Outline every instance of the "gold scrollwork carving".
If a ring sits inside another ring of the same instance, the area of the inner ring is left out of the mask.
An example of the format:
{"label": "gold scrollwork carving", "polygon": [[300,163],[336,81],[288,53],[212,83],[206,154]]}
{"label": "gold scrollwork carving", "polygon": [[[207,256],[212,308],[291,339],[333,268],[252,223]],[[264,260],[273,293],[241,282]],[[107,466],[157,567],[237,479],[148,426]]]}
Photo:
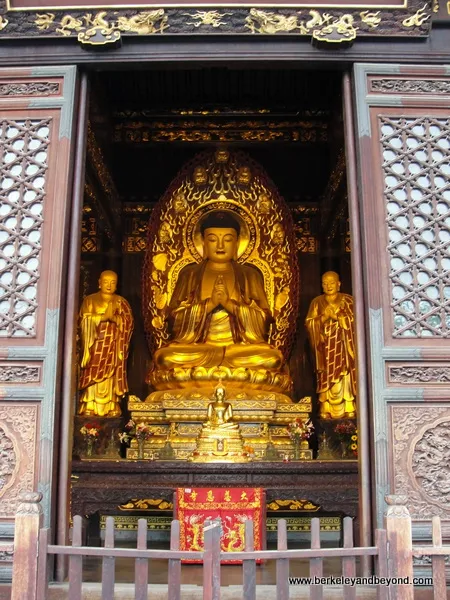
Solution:
{"label": "gold scrollwork carving", "polygon": [[[287,16],[252,8],[246,19],[246,26],[252,33],[269,34],[285,33],[298,30],[301,35],[312,35],[313,39],[323,42],[336,43],[352,41],[355,37],[359,28],[355,24],[355,17],[351,14],[336,16],[329,13],[322,13],[316,10],[309,10],[310,19],[304,21],[297,15]],[[361,11],[360,14],[361,22],[371,29],[377,28],[381,22],[380,12]]]}
{"label": "gold scrollwork carving", "polygon": [[272,427],[270,431],[272,437],[284,437],[289,436],[289,432],[287,427],[279,426],[275,427]]}
{"label": "gold scrollwork carving", "polygon": [[306,499],[276,499],[267,505],[267,509],[274,511],[284,510],[303,511],[309,511],[313,512],[318,511],[321,507]]}
{"label": "gold scrollwork carving", "polygon": [[354,18],[351,14],[347,14],[319,29],[315,29],[312,33],[313,39],[321,42],[334,43],[339,43],[351,41],[355,39],[358,28],[354,26]]}
{"label": "gold scrollwork carving", "polygon": [[[120,42],[121,32],[131,32],[143,35],[149,35],[163,32],[168,26],[168,18],[163,8],[150,11],[145,11],[131,17],[119,16],[117,20],[109,20],[107,11],[100,11],[94,15],[87,13],[80,18],[67,14],[60,19],[56,32],[65,37],[70,37],[74,32],[78,33],[78,41],[83,44],[96,45],[105,45]],[[52,13],[36,14],[35,24],[39,30],[48,30],[55,22],[56,15]]]}
{"label": "gold scrollwork carving", "polygon": [[194,14],[190,13],[183,13],[197,20],[196,22],[188,22],[187,25],[192,25],[197,28],[203,25],[209,25],[215,28],[219,27],[226,24],[226,21],[220,20],[225,16],[231,15],[234,13],[220,13],[215,10],[208,11],[198,11]]}
{"label": "gold scrollwork carving", "polygon": [[273,34],[292,31],[301,28],[296,15],[287,16],[271,13],[254,8],[250,8],[250,13],[246,18],[246,26],[252,33]]}
{"label": "gold scrollwork carving", "polygon": [[423,4],[425,5],[420,9],[413,15],[407,18],[402,21],[403,26],[407,28],[418,27],[422,25],[426,20],[430,19],[430,15],[427,15],[426,12],[427,4]]}
{"label": "gold scrollwork carving", "polygon": [[367,11],[364,11],[360,12],[361,21],[367,25],[372,29],[376,28],[381,22],[380,11],[375,12],[371,12],[366,10]]}
{"label": "gold scrollwork carving", "polygon": [[162,32],[169,27],[168,22],[168,16],[165,14],[164,9],[157,9],[155,10],[142,12],[130,18],[122,17],[118,17],[117,28],[123,32],[134,32],[143,35],[148,35]]}
{"label": "gold scrollwork carving", "polygon": [[38,29],[41,30],[46,30],[50,28],[50,27],[53,23],[55,18],[55,14],[51,13],[45,13],[43,14],[37,14],[36,16],[35,23]]}
{"label": "gold scrollwork carving", "polygon": [[161,498],[157,499],[147,498],[145,499],[132,499],[125,504],[118,506],[119,510],[123,511],[150,510],[173,510],[173,503],[167,501]]}

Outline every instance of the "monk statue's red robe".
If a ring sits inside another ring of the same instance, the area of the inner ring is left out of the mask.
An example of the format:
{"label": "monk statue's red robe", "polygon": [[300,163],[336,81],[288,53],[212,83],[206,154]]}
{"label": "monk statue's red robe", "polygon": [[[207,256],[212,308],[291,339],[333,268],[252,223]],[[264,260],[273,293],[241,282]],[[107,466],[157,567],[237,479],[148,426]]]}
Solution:
{"label": "monk statue's red robe", "polygon": [[338,293],[333,305],[336,311],[337,320],[329,319],[322,321],[328,302],[325,294],[312,299],[306,319],[306,326],[314,355],[317,380],[317,391],[320,404],[320,417],[326,419],[354,418],[356,414],[356,379],[353,298],[348,294]]}
{"label": "monk statue's red robe", "polygon": [[[80,310],[81,350],[81,367],[79,387],[81,391],[79,414],[106,416],[117,416],[121,415],[120,400],[128,390],[126,370],[126,361],[128,356],[130,339],[133,329],[133,318],[130,305],[123,297],[113,294],[108,304],[104,302],[100,292],[85,297]],[[113,320],[102,320],[102,316],[108,311]]]}

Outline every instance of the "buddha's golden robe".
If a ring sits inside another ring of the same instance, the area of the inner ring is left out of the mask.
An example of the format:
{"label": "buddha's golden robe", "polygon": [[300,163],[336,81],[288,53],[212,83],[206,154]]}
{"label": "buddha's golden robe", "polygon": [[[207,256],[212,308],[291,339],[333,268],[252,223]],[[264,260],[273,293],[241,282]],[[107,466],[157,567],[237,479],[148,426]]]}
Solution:
{"label": "buddha's golden robe", "polygon": [[208,405],[208,419],[204,426],[204,428],[212,430],[223,429],[238,429],[238,424],[231,422],[232,416],[232,408],[229,403],[219,402],[213,402]]}
{"label": "buddha's golden robe", "polygon": [[228,312],[220,305],[208,313],[209,298],[201,298],[202,282],[208,261],[205,261],[199,265],[190,265],[184,268],[180,274],[170,304],[168,312],[172,334],[172,342],[157,351],[154,358],[156,368],[171,369],[178,367],[187,368],[201,366],[208,368],[213,366],[244,367],[279,369],[284,361],[281,352],[267,343],[270,324],[272,320],[263,285],[262,277],[256,268],[231,262],[231,267],[234,273],[234,286],[230,294],[232,312]]}
{"label": "buddha's golden robe", "polygon": [[339,293],[333,305],[337,310],[338,321],[329,319],[322,323],[321,318],[325,311],[328,304],[325,294],[312,300],[306,319],[306,324],[311,344],[315,357],[317,380],[317,392],[319,396],[320,408],[320,417],[325,418],[335,418],[354,417],[356,413],[356,380],[354,326],[353,300],[350,295]]}

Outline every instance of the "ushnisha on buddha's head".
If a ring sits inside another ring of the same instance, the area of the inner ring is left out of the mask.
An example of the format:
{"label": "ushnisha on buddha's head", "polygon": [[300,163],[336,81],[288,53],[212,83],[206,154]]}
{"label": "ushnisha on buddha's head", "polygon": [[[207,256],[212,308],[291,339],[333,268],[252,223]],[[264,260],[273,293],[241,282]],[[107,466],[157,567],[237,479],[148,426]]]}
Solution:
{"label": "ushnisha on buddha's head", "polygon": [[225,263],[237,259],[237,253],[240,230],[239,222],[228,212],[216,212],[210,213],[202,223],[200,229],[203,240],[204,258],[216,263]]}

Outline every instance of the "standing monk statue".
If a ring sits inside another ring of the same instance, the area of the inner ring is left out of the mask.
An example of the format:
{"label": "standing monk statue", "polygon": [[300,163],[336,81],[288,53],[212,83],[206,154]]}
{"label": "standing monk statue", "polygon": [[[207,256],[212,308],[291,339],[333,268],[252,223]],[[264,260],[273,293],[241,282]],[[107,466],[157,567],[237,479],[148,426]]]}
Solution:
{"label": "standing monk statue", "polygon": [[133,326],[133,317],[129,303],[122,297],[115,293],[117,286],[117,273],[108,270],[101,273],[99,281],[99,291],[86,297],[83,302],[80,311],[81,347],[81,369],[79,387],[81,391],[79,414],[87,416],[95,415],[100,416],[116,417],[121,415],[120,400],[128,390],[126,371],[126,363]]}
{"label": "standing monk statue", "polygon": [[312,300],[306,319],[306,326],[315,358],[315,364],[317,379],[317,391],[319,398],[321,419],[356,418],[356,393],[355,348],[353,301],[351,296],[340,292],[340,281],[337,273],[330,271],[322,275],[322,285],[324,293]]}

